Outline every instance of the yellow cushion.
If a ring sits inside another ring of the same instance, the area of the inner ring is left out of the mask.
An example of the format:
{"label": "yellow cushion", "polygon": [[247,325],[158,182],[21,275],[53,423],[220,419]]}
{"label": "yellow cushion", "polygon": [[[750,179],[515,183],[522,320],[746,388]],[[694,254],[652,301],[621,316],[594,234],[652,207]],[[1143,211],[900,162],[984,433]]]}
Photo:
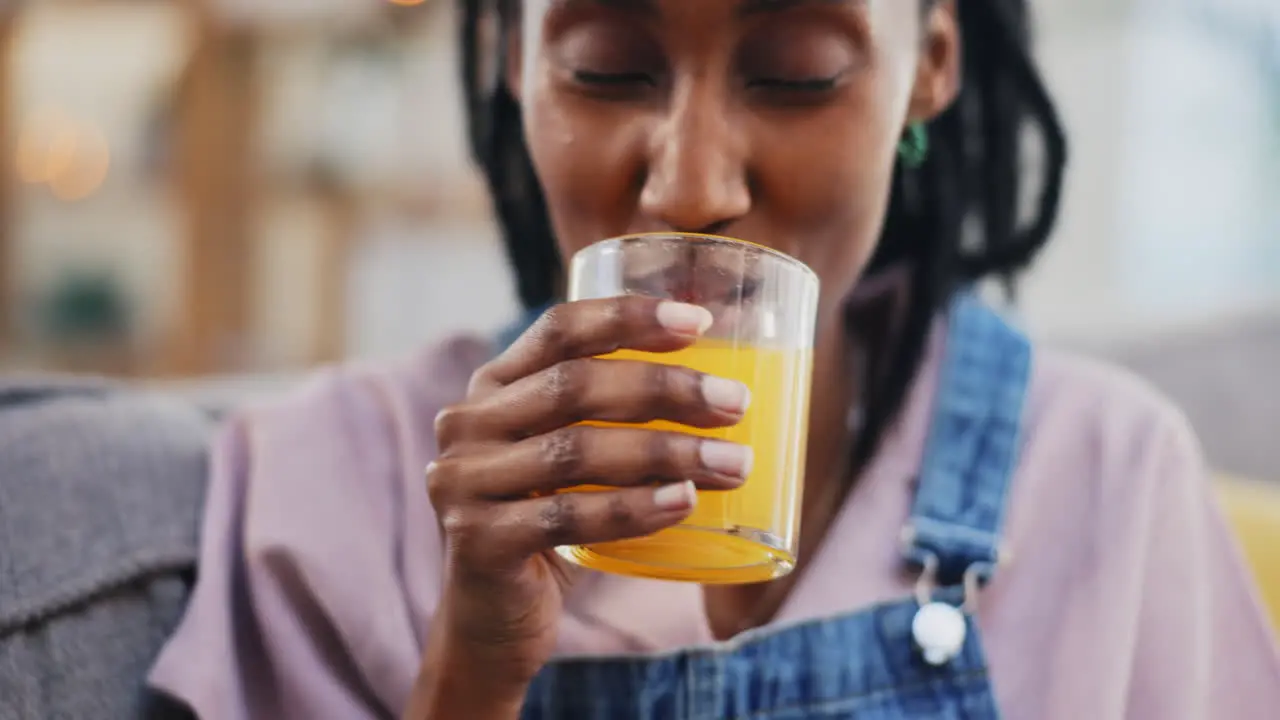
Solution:
{"label": "yellow cushion", "polygon": [[1253,570],[1274,628],[1280,629],[1280,484],[1270,484],[1223,477],[1218,480],[1218,493],[1227,516],[1241,542],[1247,560]]}

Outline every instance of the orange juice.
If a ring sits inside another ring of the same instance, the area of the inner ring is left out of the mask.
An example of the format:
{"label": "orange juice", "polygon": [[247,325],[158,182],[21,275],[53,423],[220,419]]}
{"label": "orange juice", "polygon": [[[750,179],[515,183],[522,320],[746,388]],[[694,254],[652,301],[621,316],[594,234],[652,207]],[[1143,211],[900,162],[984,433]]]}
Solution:
{"label": "orange juice", "polygon": [[[785,575],[794,567],[805,456],[812,357],[809,348],[781,349],[740,346],[724,340],[703,340],[681,351],[659,354],[624,350],[604,357],[612,359],[633,359],[682,366],[744,383],[752,392],[751,404],[741,422],[729,428],[700,429],[660,420],[642,426],[654,430],[676,431],[748,445],[754,449],[754,466],[743,487],[729,491],[699,491],[697,507],[684,523],[643,538],[585,546],[560,547],[559,554],[579,565],[596,570],[639,576],[706,583],[746,583],[762,581]],[[605,488],[576,488],[587,491]]]}

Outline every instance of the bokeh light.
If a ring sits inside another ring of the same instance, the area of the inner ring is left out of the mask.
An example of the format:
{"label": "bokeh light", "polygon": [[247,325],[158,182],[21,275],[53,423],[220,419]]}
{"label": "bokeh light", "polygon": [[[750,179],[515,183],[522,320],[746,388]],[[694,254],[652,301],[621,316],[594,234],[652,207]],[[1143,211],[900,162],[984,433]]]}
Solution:
{"label": "bokeh light", "polygon": [[32,114],[22,126],[19,133],[15,156],[16,174],[21,182],[31,185],[46,185],[57,199],[70,202],[88,198],[100,189],[108,176],[111,155],[109,143],[101,130],[90,124],[77,121],[60,109],[46,109]]}

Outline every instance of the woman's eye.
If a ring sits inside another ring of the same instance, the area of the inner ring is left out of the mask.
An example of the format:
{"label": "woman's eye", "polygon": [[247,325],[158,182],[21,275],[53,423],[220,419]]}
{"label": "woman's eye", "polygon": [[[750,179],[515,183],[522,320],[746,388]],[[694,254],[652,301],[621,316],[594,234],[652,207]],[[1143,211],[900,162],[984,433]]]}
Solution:
{"label": "woman's eye", "polygon": [[604,73],[585,70],[577,70],[573,72],[575,81],[585,85],[612,87],[644,85],[642,86],[656,86],[656,81],[651,74],[634,72],[616,73]]}
{"label": "woman's eye", "polygon": [[821,92],[833,90],[840,80],[841,74],[829,77],[794,79],[772,78],[758,78],[748,81],[748,87],[757,89],[790,91],[795,92]]}

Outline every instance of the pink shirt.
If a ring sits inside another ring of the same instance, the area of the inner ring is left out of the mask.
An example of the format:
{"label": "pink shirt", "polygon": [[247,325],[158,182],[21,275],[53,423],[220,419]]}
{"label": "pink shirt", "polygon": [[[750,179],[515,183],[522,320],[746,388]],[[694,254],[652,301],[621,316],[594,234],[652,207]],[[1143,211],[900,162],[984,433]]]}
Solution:
{"label": "pink shirt", "polygon": [[[414,684],[423,642],[440,594],[441,540],[421,474],[436,449],[431,430],[437,409],[462,397],[469,375],[489,354],[484,342],[462,338],[398,366],[328,370],[295,397],[241,414],[217,449],[206,511],[199,579],[187,615],[159,659],[150,680],[211,720],[270,718],[306,720],[380,718],[400,713]],[[1217,507],[1203,459],[1184,418],[1145,385],[1112,369],[1043,351],[1034,363],[1020,463],[1007,516],[1006,539],[1012,558],[980,598],[979,619],[999,705],[1012,720],[1245,720],[1280,717],[1280,659],[1234,541]],[[838,515],[826,539],[774,623],[845,613],[910,594],[912,578],[903,574],[897,539],[907,517],[941,358],[938,333],[898,424]],[[591,574],[577,586],[561,626],[560,653],[574,655],[641,651],[712,642],[698,586]]]}

